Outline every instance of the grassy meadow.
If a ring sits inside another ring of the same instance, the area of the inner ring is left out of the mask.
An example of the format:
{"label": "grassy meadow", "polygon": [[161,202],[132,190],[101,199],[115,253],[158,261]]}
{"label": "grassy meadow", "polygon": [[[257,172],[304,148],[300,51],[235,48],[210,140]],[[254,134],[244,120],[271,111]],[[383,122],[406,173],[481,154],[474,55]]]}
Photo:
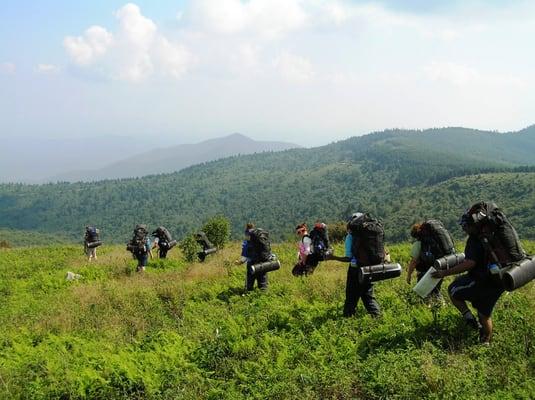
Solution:
{"label": "grassy meadow", "polygon": [[[360,302],[355,318],[345,319],[341,317],[347,268],[345,264],[332,261],[321,264],[309,278],[295,278],[290,274],[296,258],[295,244],[284,243],[272,247],[283,263],[281,270],[269,273],[270,285],[267,292],[243,293],[245,266],[232,263],[240,253],[240,243],[233,243],[203,263],[186,264],[175,247],[167,260],[151,260],[145,273],[135,273],[136,263],[122,246],[102,246],[96,263],[86,263],[81,246],[65,246],[0,249],[0,399],[290,399],[533,399],[535,394],[535,285],[531,283],[519,290],[502,296],[494,312],[495,332],[493,343],[488,347],[478,345],[477,334],[467,329],[451,304],[441,307],[422,303],[405,281],[405,276],[376,284],[375,291],[384,315],[376,320],[369,317]],[[390,245],[391,258],[404,266],[408,263],[409,244]],[[68,270],[83,276],[80,280],[68,282],[65,278]],[[535,242],[529,242],[525,248],[531,253],[535,252]],[[450,277],[442,287],[445,293]]]}

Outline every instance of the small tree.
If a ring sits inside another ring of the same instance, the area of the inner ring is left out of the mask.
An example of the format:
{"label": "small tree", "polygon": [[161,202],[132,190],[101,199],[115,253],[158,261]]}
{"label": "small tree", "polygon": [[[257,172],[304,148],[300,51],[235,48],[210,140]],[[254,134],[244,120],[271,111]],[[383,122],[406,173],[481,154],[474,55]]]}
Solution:
{"label": "small tree", "polygon": [[181,250],[186,261],[190,262],[194,262],[197,258],[197,254],[200,250],[200,247],[195,239],[194,235],[189,235],[180,242],[179,246]]}
{"label": "small tree", "polygon": [[208,237],[209,241],[219,248],[223,248],[225,244],[229,241],[230,237],[230,222],[225,216],[219,215],[211,218],[206,222],[202,228],[202,230]]}
{"label": "small tree", "polygon": [[329,239],[334,243],[344,242],[347,232],[347,227],[346,229],[347,224],[343,222],[337,222],[335,223],[329,223],[328,225]]}

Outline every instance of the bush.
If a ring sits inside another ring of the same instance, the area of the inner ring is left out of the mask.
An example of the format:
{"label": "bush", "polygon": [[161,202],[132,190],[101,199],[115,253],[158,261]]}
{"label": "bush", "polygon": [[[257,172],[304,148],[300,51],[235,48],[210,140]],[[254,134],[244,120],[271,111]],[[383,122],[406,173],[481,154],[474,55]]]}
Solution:
{"label": "bush", "polygon": [[331,242],[336,243],[344,242],[347,232],[346,226],[347,224],[343,222],[336,222],[334,223],[329,223],[328,226],[329,238]]}
{"label": "bush", "polygon": [[189,235],[182,240],[179,244],[179,246],[183,254],[186,261],[191,262],[195,261],[197,257],[197,253],[200,251],[200,247],[196,241],[194,235]]}
{"label": "bush", "polygon": [[219,248],[223,248],[225,244],[229,241],[230,237],[230,221],[225,217],[221,215],[219,216],[215,216],[211,218],[206,222],[202,228],[202,231],[205,232],[208,238],[215,246]]}

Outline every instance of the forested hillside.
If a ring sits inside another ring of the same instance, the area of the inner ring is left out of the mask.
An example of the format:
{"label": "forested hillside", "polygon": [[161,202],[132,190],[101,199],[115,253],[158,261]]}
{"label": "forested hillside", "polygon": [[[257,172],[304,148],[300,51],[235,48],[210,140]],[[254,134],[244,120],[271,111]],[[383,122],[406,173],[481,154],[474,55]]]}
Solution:
{"label": "forested hillside", "polygon": [[85,224],[95,224],[101,227],[105,241],[127,241],[134,223],[161,224],[168,226],[176,235],[181,236],[195,229],[206,219],[215,214],[223,214],[232,220],[235,237],[239,236],[244,222],[252,220],[271,231],[276,238],[285,237],[299,221],[321,219],[327,221],[341,220],[355,210],[370,211],[384,220],[389,242],[406,239],[409,225],[418,218],[435,217],[443,219],[454,233],[461,234],[455,224],[461,212],[472,203],[481,199],[493,199],[509,214],[523,237],[535,238],[535,231],[532,210],[535,203],[535,161],[526,157],[535,150],[535,131],[533,127],[521,132],[502,134],[454,128],[423,131],[389,131],[353,138],[314,149],[300,149],[233,157],[188,168],[178,173],[133,179],[84,183],[31,186],[25,185],[0,185],[0,227],[48,232],[61,232],[78,239]]}

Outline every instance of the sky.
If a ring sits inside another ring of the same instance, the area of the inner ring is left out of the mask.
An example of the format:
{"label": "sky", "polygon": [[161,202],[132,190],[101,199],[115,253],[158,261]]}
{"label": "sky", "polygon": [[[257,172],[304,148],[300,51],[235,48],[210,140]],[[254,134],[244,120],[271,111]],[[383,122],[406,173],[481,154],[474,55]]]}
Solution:
{"label": "sky", "polygon": [[384,129],[458,126],[511,132],[535,123],[535,2],[519,0],[408,1],[292,0],[187,0],[134,1],[98,0],[78,2],[63,0],[1,0],[0,5],[0,137],[70,138],[117,135],[186,144],[238,132],[259,140],[279,140],[312,146]]}

